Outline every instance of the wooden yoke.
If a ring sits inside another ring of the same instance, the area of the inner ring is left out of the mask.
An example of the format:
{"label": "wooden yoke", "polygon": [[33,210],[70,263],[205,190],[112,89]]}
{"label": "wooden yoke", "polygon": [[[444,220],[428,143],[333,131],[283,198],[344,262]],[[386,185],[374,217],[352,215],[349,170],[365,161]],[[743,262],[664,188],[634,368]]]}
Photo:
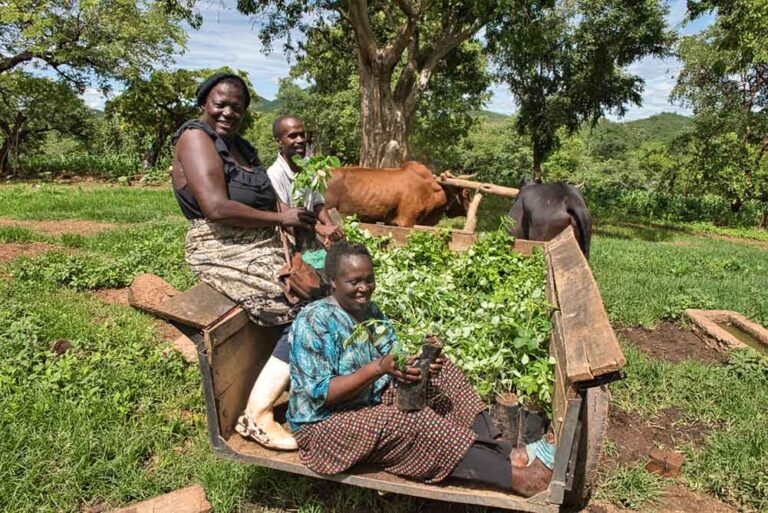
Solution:
{"label": "wooden yoke", "polygon": [[497,185],[490,183],[483,183],[465,179],[448,177],[443,175],[434,177],[438,183],[448,185],[476,190],[484,193],[513,198],[517,197],[519,193],[519,189]]}

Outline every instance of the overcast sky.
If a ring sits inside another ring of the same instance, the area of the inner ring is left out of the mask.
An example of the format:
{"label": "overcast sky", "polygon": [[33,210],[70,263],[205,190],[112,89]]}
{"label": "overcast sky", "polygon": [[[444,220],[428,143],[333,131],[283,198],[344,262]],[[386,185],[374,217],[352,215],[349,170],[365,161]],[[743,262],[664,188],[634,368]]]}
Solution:
{"label": "overcast sky", "polygon": [[[270,54],[264,54],[252,21],[247,17],[240,14],[234,9],[235,0],[203,0],[198,3],[204,20],[200,30],[188,29],[187,51],[176,59],[176,66],[189,69],[200,68],[213,68],[225,65],[247,71],[258,95],[273,100],[277,93],[279,79],[287,76],[291,64],[277,43]],[[631,65],[628,70],[642,77],[645,81],[642,107],[631,107],[623,119],[630,120],[642,118],[665,111],[689,114],[685,110],[667,101],[681,64],[674,58],[663,59],[645,58]],[[711,17],[705,17],[682,28],[681,24],[686,14],[686,0],[670,0],[670,14],[667,18],[668,25],[688,34],[698,32],[711,23]],[[515,112],[515,102],[501,84],[492,88],[493,95],[486,108],[492,111],[508,114]],[[90,107],[103,109],[104,99],[95,89],[88,89],[83,96]]]}

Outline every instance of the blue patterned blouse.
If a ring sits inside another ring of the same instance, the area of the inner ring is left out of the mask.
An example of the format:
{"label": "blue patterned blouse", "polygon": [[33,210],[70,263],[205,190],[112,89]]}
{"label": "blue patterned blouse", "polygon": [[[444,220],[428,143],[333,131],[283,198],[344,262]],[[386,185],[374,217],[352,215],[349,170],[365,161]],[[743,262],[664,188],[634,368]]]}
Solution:
{"label": "blue patterned blouse", "polygon": [[290,333],[291,350],[290,359],[290,397],[287,419],[292,430],[296,431],[304,425],[325,420],[337,409],[347,409],[379,403],[384,389],[390,380],[390,375],[384,375],[353,399],[334,406],[325,406],[330,380],[336,376],[351,374],[372,361],[389,353],[396,339],[391,324],[383,313],[371,302],[367,318],[384,321],[380,323],[371,323],[354,333],[357,323],[331,296],[317,301],[304,308],[293,322]]}

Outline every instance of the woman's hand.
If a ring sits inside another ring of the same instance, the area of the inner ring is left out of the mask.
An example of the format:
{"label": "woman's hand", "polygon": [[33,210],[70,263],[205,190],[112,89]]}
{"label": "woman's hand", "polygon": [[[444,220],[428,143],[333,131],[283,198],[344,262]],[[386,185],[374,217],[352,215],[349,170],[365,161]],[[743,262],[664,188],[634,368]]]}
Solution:
{"label": "woman's hand", "polygon": [[434,377],[438,375],[442,370],[445,359],[442,357],[438,357],[430,365],[429,371],[430,375]]}
{"label": "woman's hand", "polygon": [[319,223],[315,225],[316,233],[323,238],[333,242],[340,240],[344,238],[344,232],[340,228],[333,224],[323,224]]}
{"label": "woman's hand", "polygon": [[421,378],[421,372],[419,368],[410,365],[415,361],[416,357],[412,356],[407,358],[405,370],[400,370],[397,366],[395,360],[391,353],[383,357],[382,357],[379,364],[384,374],[388,374],[401,381],[410,382],[418,382]]}
{"label": "woman's hand", "polygon": [[315,214],[303,208],[289,208],[280,212],[280,225],[284,227],[298,227],[309,230],[317,223],[317,218]]}

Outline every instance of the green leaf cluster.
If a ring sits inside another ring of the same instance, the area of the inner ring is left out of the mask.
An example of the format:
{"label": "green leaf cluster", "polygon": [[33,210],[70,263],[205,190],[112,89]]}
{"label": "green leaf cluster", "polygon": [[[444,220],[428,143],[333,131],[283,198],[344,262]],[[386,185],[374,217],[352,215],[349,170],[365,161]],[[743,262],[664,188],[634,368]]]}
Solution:
{"label": "green leaf cluster", "polygon": [[169,64],[171,55],[186,43],[186,35],[181,23],[187,21],[194,27],[199,27],[201,19],[193,10],[193,2],[185,0],[156,1],[152,0],[111,0],[71,2],[64,0],[7,0],[0,9],[0,75],[32,61],[48,66],[69,82],[81,88],[88,82],[89,74],[94,74],[106,89],[109,78],[124,78],[131,73],[148,71],[158,64]]}
{"label": "green leaf cluster", "polygon": [[310,204],[313,194],[323,194],[327,189],[327,182],[331,177],[330,169],[340,167],[342,162],[335,156],[329,156],[315,155],[306,160],[296,155],[291,159],[301,170],[292,185],[291,196],[295,206],[313,208]]}
{"label": "green leaf cluster", "polygon": [[455,252],[448,249],[449,233],[415,232],[405,246],[386,249],[386,241],[372,237],[352,220],[346,230],[351,240],[365,243],[371,252],[376,272],[377,285],[374,300],[394,322],[395,331],[402,342],[402,354],[417,354],[426,334],[436,334],[445,341],[444,353],[463,370],[481,395],[489,398],[494,392],[514,390],[525,399],[535,398],[543,403],[550,403],[553,383],[553,365],[548,352],[550,306],[545,297],[544,255],[540,253],[528,257],[510,252],[512,240],[504,229],[486,234],[472,247],[464,252]]}

